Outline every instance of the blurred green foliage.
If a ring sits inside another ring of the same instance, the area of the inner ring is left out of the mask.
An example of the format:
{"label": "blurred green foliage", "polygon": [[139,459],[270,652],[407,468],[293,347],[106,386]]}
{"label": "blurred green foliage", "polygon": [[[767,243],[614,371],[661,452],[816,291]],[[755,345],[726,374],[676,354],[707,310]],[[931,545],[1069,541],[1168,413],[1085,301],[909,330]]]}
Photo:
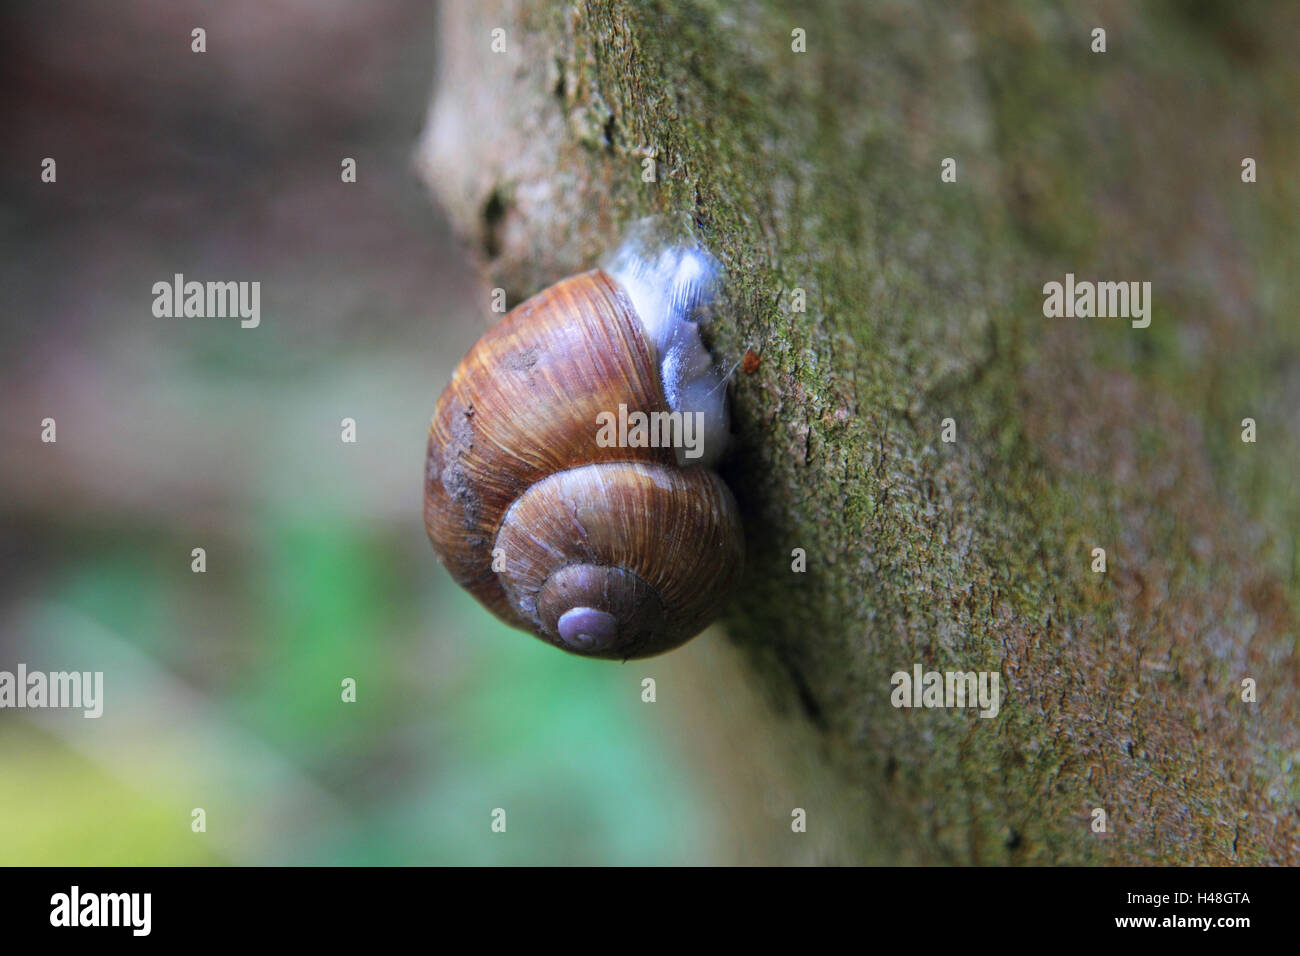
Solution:
{"label": "blurred green foliage", "polygon": [[[253,628],[225,636],[233,653],[217,653],[194,696],[211,698],[203,716],[269,748],[341,807],[333,826],[289,833],[227,857],[218,830],[234,821],[276,832],[267,808],[283,795],[251,789],[222,804],[223,792],[240,788],[226,780],[243,774],[238,750],[174,751],[172,766],[150,773],[148,763],[102,765],[37,729],[46,715],[6,713],[0,726],[0,799],[0,864],[148,864],[234,862],[364,864],[611,863],[694,863],[700,825],[685,772],[652,723],[656,708],[640,702],[640,671],[570,658],[499,624],[438,572],[433,582],[399,572],[394,544],[321,514],[316,521],[270,522],[243,579],[210,574],[177,581],[177,549],[147,551],[130,541],[69,566],[42,600],[93,621],[165,668],[189,637],[171,626],[190,613],[184,606],[167,611],[204,580],[235,585],[219,605],[251,607]],[[191,800],[209,811],[207,833],[190,833]],[[112,693],[124,674],[106,672],[106,724],[115,720]],[[357,703],[342,701],[342,678],[357,680]],[[506,833],[491,833],[491,812],[506,809]],[[419,608],[414,630],[403,609]],[[63,724],[74,737],[84,728],[76,721]]]}
{"label": "blurred green foliage", "polygon": [[[15,154],[5,168],[0,267],[12,305],[4,316],[7,446],[1,543],[0,668],[105,670],[105,713],[96,721],[71,712],[0,711],[0,865],[213,863],[691,863],[703,858],[697,785],[659,720],[665,709],[639,702],[641,670],[573,659],[502,626],[450,583],[423,537],[420,494],[425,429],[441,384],[488,317],[470,267],[411,171],[410,152],[428,103],[434,15],[424,0],[342,6],[306,21],[273,4],[202,8],[214,47],[203,59],[189,52],[192,3],[121,7],[74,1],[6,10]],[[248,279],[262,283],[261,326],[248,331],[223,320],[165,320],[151,315],[151,284],[180,272],[199,280]],[[34,444],[28,422],[57,416],[58,444]],[[47,155],[60,157],[57,187],[28,174]],[[342,445],[337,425],[345,414],[360,421],[358,444]],[[358,182],[340,182],[340,156],[356,157]],[[193,547],[207,548],[207,573],[190,571]],[[506,833],[490,832],[495,807],[507,810]],[[206,810],[206,833],[191,832],[193,808]],[[345,677],[357,681],[356,703],[340,699]]]}

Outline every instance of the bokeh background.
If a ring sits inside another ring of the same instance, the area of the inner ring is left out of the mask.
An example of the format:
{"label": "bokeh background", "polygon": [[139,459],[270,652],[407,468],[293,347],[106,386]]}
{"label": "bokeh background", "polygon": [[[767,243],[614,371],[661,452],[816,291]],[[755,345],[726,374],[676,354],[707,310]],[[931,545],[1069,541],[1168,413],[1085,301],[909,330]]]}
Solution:
{"label": "bokeh background", "polygon": [[[757,707],[731,648],[714,632],[668,658],[621,666],[573,659],[502,627],[453,586],[437,564],[422,529],[420,491],[427,420],[453,366],[491,319],[486,287],[412,171],[412,154],[431,91],[437,12],[423,0],[366,3],[290,0],[58,2],[5,5],[0,33],[0,89],[6,126],[0,219],[4,343],[0,392],[0,669],[105,671],[105,715],[93,721],[76,712],[0,710],[0,864],[390,864],[767,862],[809,858],[789,833],[790,806],[817,804],[816,771],[799,772],[800,745],[751,732]],[[261,327],[245,331],[235,319],[155,319],[151,286],[180,272],[190,279],[261,281]],[[658,679],[659,703],[641,702],[642,678]],[[57,184],[40,182],[42,158],[57,159]],[[358,182],[340,182],[342,158],[357,159]],[[339,440],[343,417],[357,420],[357,444]],[[39,441],[44,417],[57,420],[57,444]],[[207,30],[207,53],[190,52],[193,27]],[[507,834],[491,833],[490,813],[507,809]],[[206,548],[207,573],[191,572],[192,548]],[[357,680],[357,703],[341,702],[341,680]],[[207,833],[191,832],[193,808],[206,810]]]}

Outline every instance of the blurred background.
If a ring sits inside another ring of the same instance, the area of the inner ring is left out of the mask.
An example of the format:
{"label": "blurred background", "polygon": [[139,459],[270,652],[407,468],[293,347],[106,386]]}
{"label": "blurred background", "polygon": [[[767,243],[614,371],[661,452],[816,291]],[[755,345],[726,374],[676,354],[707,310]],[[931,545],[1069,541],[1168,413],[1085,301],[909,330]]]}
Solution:
{"label": "blurred background", "polygon": [[[490,320],[488,292],[411,170],[430,90],[437,12],[424,0],[367,4],[294,0],[59,2],[5,5],[0,72],[6,135],[0,232],[4,312],[0,493],[0,669],[104,671],[105,714],[96,721],[73,711],[0,710],[0,864],[393,864],[766,862],[808,858],[789,832],[790,807],[816,804],[815,771],[789,776],[802,747],[748,731],[759,707],[725,638],[711,633],[670,657],[621,666],[573,659],[501,626],[453,586],[436,562],[421,525],[421,480],[428,418],[453,366]],[[155,318],[151,286],[178,273],[195,280],[261,281],[261,327],[242,330],[237,319]],[[642,678],[657,678],[658,704],[641,702]],[[356,419],[357,443],[340,441],[342,418]],[[507,834],[491,832],[491,812],[507,809]],[[343,158],[356,159],[357,183],[340,181]],[[190,52],[194,27],[205,28],[207,53]],[[40,181],[43,158],[57,160],[57,182]],[[57,443],[40,441],[44,418],[56,419]],[[341,701],[343,679],[357,680],[357,703]],[[192,809],[205,809],[206,833],[191,832]],[[190,570],[195,547],[206,549],[206,573]]]}

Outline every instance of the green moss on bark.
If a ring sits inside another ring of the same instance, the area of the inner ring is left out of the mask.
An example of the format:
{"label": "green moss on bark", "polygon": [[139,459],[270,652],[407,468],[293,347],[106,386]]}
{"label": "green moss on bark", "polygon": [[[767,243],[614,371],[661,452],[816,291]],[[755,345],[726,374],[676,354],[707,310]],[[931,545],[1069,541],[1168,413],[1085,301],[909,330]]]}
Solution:
{"label": "green moss on bark", "polygon": [[[1294,10],[1251,10],[1208,24],[1169,5],[1126,11],[1004,4],[846,6],[592,3],[485,4],[444,15],[443,80],[421,162],[455,220],[485,250],[493,280],[522,295],[594,259],[629,221],[652,211],[688,214],[734,276],[734,310],[713,331],[715,351],[732,363],[753,348],[762,365],[733,381],[737,450],[727,474],[748,513],[748,585],[729,618],[730,632],[778,694],[797,702],[870,819],[846,860],[995,863],[1298,862],[1296,601],[1300,455],[1300,334],[1286,304],[1296,301],[1296,172]],[[889,675],[912,668],[999,671],[1005,696],[1000,718],[891,708]],[[1152,280],[1155,314],[1148,330],[1117,320],[1045,320],[1040,287],[1070,270],[1083,278]],[[512,51],[496,63],[480,49],[492,25],[506,27]],[[1260,160],[1260,183],[1239,182],[1243,155]],[[1107,26],[1109,52],[1089,53],[1091,27]],[[1260,421],[1259,444],[1241,444],[1239,420]],[[1260,704],[1240,703],[1240,680],[1260,682]],[[958,183],[940,183],[940,161],[957,158]],[[1090,572],[1091,548],[1107,549],[1108,573]],[[792,548],[807,550],[808,573],[790,573]],[[943,418],[957,422],[957,443],[939,441]],[[1089,825],[1094,807],[1108,811],[1108,834]],[[793,28],[806,30],[808,53],[791,52]],[[807,313],[790,311],[795,287],[806,291]],[[659,181],[641,181],[645,157],[654,157]]]}

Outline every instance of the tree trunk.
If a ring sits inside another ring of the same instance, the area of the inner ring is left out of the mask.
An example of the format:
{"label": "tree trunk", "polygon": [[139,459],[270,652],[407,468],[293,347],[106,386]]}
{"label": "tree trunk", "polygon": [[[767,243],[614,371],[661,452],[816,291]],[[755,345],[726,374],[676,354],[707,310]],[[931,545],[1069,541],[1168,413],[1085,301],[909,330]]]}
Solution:
{"label": "tree trunk", "polygon": [[[774,708],[744,719],[789,726],[780,702],[794,700],[811,752],[787,751],[827,774],[808,821],[841,820],[827,857],[840,861],[955,863],[1300,863],[1296,629],[1300,373],[1297,189],[1298,7],[1027,3],[750,4],[597,2],[570,4],[449,2],[442,13],[438,87],[418,156],[421,172],[513,304],[562,276],[590,266],[632,220],[651,212],[687,213],[733,277],[736,307],[711,330],[714,352],[730,367],[752,348],[760,366],[732,377],[737,452],[725,472],[746,512],[747,579],[726,626]],[[990,671],[1000,676],[1001,710],[894,707],[891,675],[924,671]],[[1149,319],[1046,317],[1044,283],[1077,280],[1151,282]],[[1259,182],[1242,182],[1245,157],[1257,161]],[[795,548],[806,551],[806,573],[791,570]],[[1243,442],[1244,418],[1256,422],[1258,441]]]}

